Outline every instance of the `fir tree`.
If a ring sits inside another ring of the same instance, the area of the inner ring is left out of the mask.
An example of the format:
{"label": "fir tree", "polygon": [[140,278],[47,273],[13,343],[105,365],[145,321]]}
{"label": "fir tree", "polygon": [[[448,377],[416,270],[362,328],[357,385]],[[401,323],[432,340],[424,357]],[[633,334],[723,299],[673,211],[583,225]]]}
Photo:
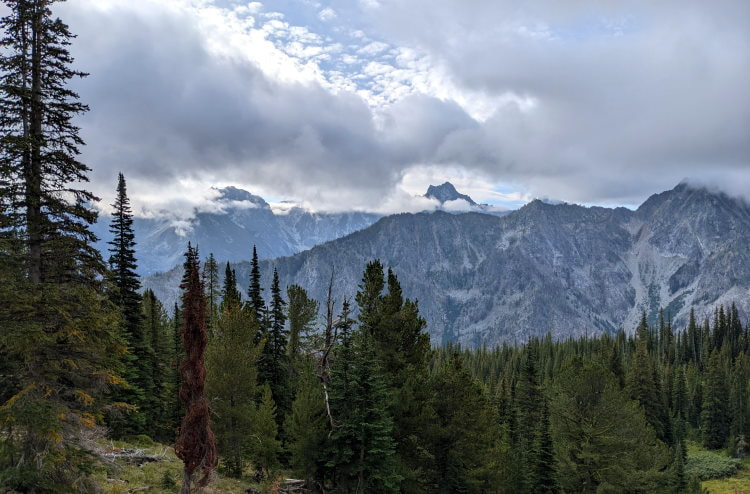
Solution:
{"label": "fir tree", "polygon": [[538,427],[534,443],[534,455],[533,472],[531,476],[531,480],[528,484],[531,492],[543,494],[555,494],[559,492],[557,484],[554,452],[550,430],[550,425],[549,410],[546,399],[543,399]]}
{"label": "fir tree", "polygon": [[534,446],[539,425],[541,410],[539,406],[543,400],[538,375],[538,341],[532,340],[527,346],[525,358],[520,374],[516,392],[516,401],[518,421],[518,430],[517,442],[519,461],[528,467],[525,470],[524,489],[530,492],[533,490],[533,483],[535,472],[534,466],[537,462],[536,453]]}
{"label": "fir tree", "polygon": [[627,379],[627,389],[631,398],[637,401],[641,406],[649,423],[660,439],[667,441],[669,432],[666,422],[666,410],[655,377],[655,372],[648,355],[645,342],[638,339],[636,349]]}
{"label": "fir tree", "polygon": [[743,457],[747,455],[748,451],[747,441],[750,439],[750,408],[748,386],[750,375],[750,360],[743,351],[737,357],[731,372],[730,383],[730,413],[731,417],[730,434],[730,440],[731,454],[738,457]]}
{"label": "fir tree", "polygon": [[730,418],[727,403],[728,391],[720,355],[716,348],[711,353],[706,370],[705,387],[703,395],[703,404],[701,418],[704,446],[710,449],[720,449],[725,446],[729,435]]}
{"label": "fir tree", "polygon": [[380,374],[377,361],[373,352],[371,336],[365,331],[358,331],[337,349],[331,376],[330,393],[330,404],[336,425],[330,436],[326,466],[333,470],[333,481],[336,487],[344,492],[364,493],[369,492],[398,492],[400,479],[396,471],[395,444],[393,438],[393,423],[387,409],[388,398],[385,384]]}
{"label": "fir tree", "polygon": [[216,464],[216,450],[215,437],[210,426],[210,407],[205,395],[205,379],[206,375],[204,355],[208,340],[206,329],[206,309],[203,286],[201,279],[198,252],[189,245],[185,255],[184,274],[181,286],[183,293],[183,324],[181,332],[185,357],[180,367],[180,398],[186,410],[175,446],[175,453],[184,462],[184,478],[180,494],[189,494],[193,491],[194,483],[199,489],[206,485]]}
{"label": "fir tree", "polygon": [[286,317],[286,304],[281,295],[280,283],[277,271],[274,269],[271,291],[270,325],[266,344],[263,350],[263,357],[267,364],[266,368],[269,373],[265,376],[261,376],[269,383],[274,401],[277,407],[277,419],[281,424],[291,405],[291,395],[289,369],[289,358],[287,352],[287,334],[285,329]]}
{"label": "fir tree", "polygon": [[262,320],[265,309],[265,303],[262,296],[261,277],[258,257],[255,245],[254,244],[253,249],[251,264],[250,282],[248,290],[248,295],[249,299],[248,303],[250,308],[254,310],[259,323],[262,323]]}
{"label": "fir tree", "polygon": [[268,477],[272,471],[279,466],[279,462],[278,457],[282,450],[281,444],[277,438],[278,429],[276,415],[276,407],[273,401],[269,386],[266,384],[262,386],[261,397],[257,410],[253,418],[253,431],[251,436],[250,449],[250,457],[254,465],[261,473],[263,477]]}
{"label": "fir tree", "polygon": [[488,474],[484,467],[495,454],[495,449],[499,440],[499,432],[496,412],[482,387],[465,368],[460,355],[454,354],[435,376],[433,385],[436,392],[435,407],[437,416],[435,445],[434,449],[438,476],[436,492],[444,493],[467,492],[477,493],[491,491],[504,483]]}
{"label": "fir tree", "polygon": [[3,265],[0,271],[0,321],[1,332],[0,358],[13,374],[12,379],[1,381],[12,386],[1,390],[0,419],[5,428],[0,440],[0,484],[21,492],[44,492],[92,488],[88,479],[90,458],[80,440],[82,429],[94,429],[106,403],[105,392],[121,383],[119,358],[126,349],[117,334],[118,312],[106,295],[102,278],[106,275],[104,263],[93,245],[95,238],[88,227],[97,217],[90,204],[97,199],[89,192],[75,187],[87,181],[88,168],[77,159],[83,142],[72,119],[87,109],[66,85],[71,78],[84,75],[71,69],[73,60],[68,50],[72,36],[64,22],[52,16],[50,0],[17,0],[5,2],[7,15],[0,20],[3,36],[0,40],[0,221]]}
{"label": "fir tree", "polygon": [[[220,306],[220,310],[223,310],[231,306],[241,306],[241,295],[237,287],[236,275],[235,271],[231,268],[228,262],[226,264],[223,287],[221,293],[222,297],[222,301]],[[255,333],[251,333],[254,338]]]}
{"label": "fir tree", "polygon": [[210,402],[215,417],[212,427],[217,437],[217,450],[222,461],[222,466],[229,476],[238,477],[242,475],[245,463],[250,457],[254,428],[255,402],[257,394],[257,369],[255,364],[260,354],[260,349],[253,341],[252,336],[256,330],[257,323],[254,318],[230,297],[225,299],[212,336],[206,351],[206,395]]}
{"label": "fir tree", "polygon": [[684,493],[687,487],[687,480],[685,472],[686,453],[683,439],[676,442],[674,450],[674,457],[672,469],[672,485],[676,494]]}
{"label": "fir tree", "polygon": [[132,225],[133,219],[123,174],[119,172],[115,201],[112,205],[113,211],[112,220],[109,230],[113,237],[109,243],[111,255],[109,261],[112,282],[114,286],[112,293],[112,300],[121,310],[123,323],[122,328],[123,336],[128,346],[128,353],[123,357],[124,375],[129,385],[115,398],[135,406],[135,411],[121,417],[113,416],[108,420],[114,436],[121,437],[125,435],[145,434],[149,431],[146,409],[151,406],[150,399],[155,393],[154,383],[153,352],[143,323],[142,300],[139,293],[140,281],[136,272],[135,245],[135,238]]}
{"label": "fir tree", "polygon": [[132,337],[137,333],[140,320],[140,306],[141,298],[138,292],[140,287],[140,281],[136,271],[137,263],[135,257],[135,236],[133,230],[133,217],[127,192],[125,179],[122,173],[119,173],[115,202],[111,205],[113,209],[112,221],[109,230],[114,238],[109,242],[111,255],[109,261],[113,284],[117,289],[113,294],[113,301],[122,308],[127,326],[128,336]]}
{"label": "fir tree", "polygon": [[176,432],[178,429],[184,414],[184,408],[179,396],[179,390],[181,386],[181,378],[179,369],[184,359],[184,350],[182,342],[182,328],[184,323],[181,310],[179,304],[175,302],[173,310],[172,327],[172,359],[170,363],[170,372],[172,385],[173,389],[178,391],[173,395],[172,402],[170,408],[171,421],[170,422],[172,430]]}
{"label": "fir tree", "polygon": [[219,283],[218,264],[213,254],[214,253],[210,253],[204,264],[202,275],[206,292],[207,308],[207,323],[209,328],[212,328],[214,322],[218,315],[219,309],[219,302],[220,290]]}
{"label": "fir tree", "polygon": [[665,481],[662,472],[670,462],[669,451],[655,436],[637,402],[630,401],[619,387],[610,373],[596,364],[575,359],[567,364],[555,381],[554,396],[551,405],[552,432],[558,463],[558,478],[562,492],[578,492],[584,494],[603,492],[654,492],[657,486]]}
{"label": "fir tree", "polygon": [[50,7],[55,0],[5,0],[9,12],[0,22],[4,35],[0,42],[0,157],[3,179],[0,183],[0,194],[9,206],[3,213],[6,226],[22,233],[25,246],[26,274],[30,283],[60,282],[76,278],[86,282],[93,273],[101,273],[100,257],[93,245],[96,238],[87,227],[96,220],[97,214],[89,205],[98,199],[88,191],[76,188],[75,184],[85,183],[90,169],[77,159],[83,143],[73,119],[89,109],[67,85],[72,78],[86,77],[85,73],[71,69],[74,60],[67,49],[73,37],[65,23],[53,16]]}
{"label": "fir tree", "polygon": [[289,337],[288,352],[289,356],[293,362],[297,362],[302,352],[314,349],[310,345],[309,339],[314,330],[316,320],[318,313],[318,302],[310,298],[306,290],[298,285],[293,284],[287,287],[289,330]]}
{"label": "fir tree", "polygon": [[164,308],[151,289],[147,289],[143,296],[143,323],[149,340],[151,361],[148,366],[151,371],[151,381],[153,385],[153,393],[148,397],[148,403],[144,412],[147,416],[147,429],[153,438],[163,441],[169,441],[173,440],[171,417],[169,413],[172,397],[176,395],[178,388],[174,386],[170,373],[173,354],[170,325]]}
{"label": "fir tree", "polygon": [[360,307],[360,319],[363,330],[371,334],[375,353],[380,363],[385,381],[392,398],[387,406],[394,421],[394,437],[401,469],[399,473],[404,479],[401,488],[413,492],[421,492],[427,489],[435,475],[432,457],[428,449],[429,437],[435,418],[435,413],[431,406],[428,366],[430,355],[429,336],[423,331],[427,323],[420,317],[417,303],[404,298],[400,284],[394,272],[390,268],[384,278],[382,265],[377,260],[366,267],[356,299]]}
{"label": "fir tree", "polygon": [[328,421],[323,391],[320,383],[314,371],[312,362],[307,361],[303,366],[295,399],[284,425],[287,437],[286,450],[289,454],[290,464],[296,474],[310,483],[323,482],[325,457],[323,453],[328,435]]}

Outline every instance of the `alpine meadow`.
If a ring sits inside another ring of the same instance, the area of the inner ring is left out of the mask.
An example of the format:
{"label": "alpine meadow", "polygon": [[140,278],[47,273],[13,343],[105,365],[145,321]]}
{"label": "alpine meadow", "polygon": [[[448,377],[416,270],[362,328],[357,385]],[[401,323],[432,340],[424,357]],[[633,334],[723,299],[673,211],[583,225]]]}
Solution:
{"label": "alpine meadow", "polygon": [[750,494],[750,4],[745,0],[634,2],[555,1],[341,0],[2,0],[0,18],[0,494],[35,493],[606,494]]}

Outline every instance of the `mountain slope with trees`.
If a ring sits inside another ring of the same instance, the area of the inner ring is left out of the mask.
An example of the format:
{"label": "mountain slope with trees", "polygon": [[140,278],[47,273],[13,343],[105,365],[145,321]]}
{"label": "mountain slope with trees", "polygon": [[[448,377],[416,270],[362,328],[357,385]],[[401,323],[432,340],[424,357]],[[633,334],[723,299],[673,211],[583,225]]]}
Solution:
{"label": "mountain slope with trees", "polygon": [[[315,300],[323,300],[333,270],[336,297],[351,296],[357,286],[359,266],[376,257],[399,272],[405,290],[418,299],[434,344],[458,341],[471,346],[524,340],[550,332],[556,337],[579,336],[636,327],[644,310],[650,322],[654,322],[662,306],[676,323],[687,324],[691,306],[703,317],[716,305],[736,301],[743,318],[750,309],[745,293],[750,289],[750,253],[741,246],[750,244],[750,209],[742,200],[682,183],[673,190],[654,195],[635,211],[534,201],[502,218],[478,213],[450,214],[442,212],[394,215],[382,219],[370,227],[296,255],[262,262],[264,279],[269,281],[275,268],[282,283],[305,286]],[[175,300],[180,269],[145,279],[144,283],[165,300]],[[234,265],[241,285],[246,283],[249,267],[245,262]]]}

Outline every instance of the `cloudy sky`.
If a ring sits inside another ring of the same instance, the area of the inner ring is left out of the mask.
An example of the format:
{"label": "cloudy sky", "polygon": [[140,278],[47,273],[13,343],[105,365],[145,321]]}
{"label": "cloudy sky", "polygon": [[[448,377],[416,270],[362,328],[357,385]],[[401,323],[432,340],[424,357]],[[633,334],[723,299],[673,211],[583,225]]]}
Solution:
{"label": "cloudy sky", "polygon": [[78,36],[72,48],[78,67],[92,74],[75,85],[91,110],[80,122],[87,142],[84,159],[93,169],[91,187],[109,203],[118,170],[125,172],[137,210],[189,210],[211,200],[211,186],[238,185],[272,200],[290,199],[319,210],[362,209],[385,211],[413,210],[424,206],[412,196],[423,193],[428,184],[449,180],[478,201],[514,207],[536,196],[583,203],[632,205],[687,178],[741,193],[750,190],[750,5],[747,0],[518,1],[500,0],[274,0],[259,2],[225,0],[70,0],[55,9]]}

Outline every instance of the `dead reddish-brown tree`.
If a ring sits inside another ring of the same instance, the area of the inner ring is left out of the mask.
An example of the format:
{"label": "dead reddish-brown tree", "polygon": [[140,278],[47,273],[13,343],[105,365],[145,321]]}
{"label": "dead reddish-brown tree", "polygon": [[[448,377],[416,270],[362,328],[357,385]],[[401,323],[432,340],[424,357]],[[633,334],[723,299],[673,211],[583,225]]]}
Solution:
{"label": "dead reddish-brown tree", "polygon": [[182,339],[186,357],[180,366],[181,383],[179,395],[186,410],[175,446],[176,455],[184,462],[184,479],[180,494],[190,494],[194,485],[199,488],[205,486],[208,482],[217,462],[215,438],[210,426],[210,408],[204,392],[206,375],[204,355],[208,340],[205,321],[206,307],[199,265],[198,250],[188,244],[181,287],[183,291],[183,314]]}

